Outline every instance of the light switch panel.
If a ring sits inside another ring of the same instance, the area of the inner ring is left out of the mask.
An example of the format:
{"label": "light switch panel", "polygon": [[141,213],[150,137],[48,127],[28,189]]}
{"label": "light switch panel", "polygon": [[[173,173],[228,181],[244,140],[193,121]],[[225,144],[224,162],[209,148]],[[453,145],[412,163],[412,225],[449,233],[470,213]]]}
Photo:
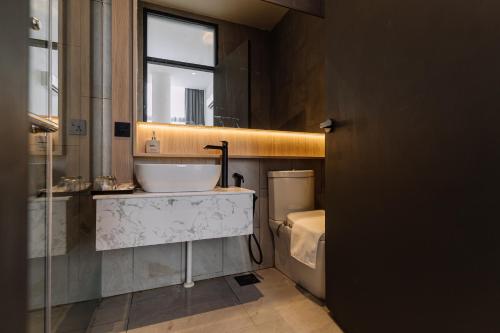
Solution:
{"label": "light switch panel", "polygon": [[130,129],[131,127],[129,122],[115,122],[114,125],[114,136],[117,137],[130,137]]}
{"label": "light switch panel", "polygon": [[70,119],[69,134],[70,135],[86,135],[87,133],[86,124],[86,120],[80,119]]}

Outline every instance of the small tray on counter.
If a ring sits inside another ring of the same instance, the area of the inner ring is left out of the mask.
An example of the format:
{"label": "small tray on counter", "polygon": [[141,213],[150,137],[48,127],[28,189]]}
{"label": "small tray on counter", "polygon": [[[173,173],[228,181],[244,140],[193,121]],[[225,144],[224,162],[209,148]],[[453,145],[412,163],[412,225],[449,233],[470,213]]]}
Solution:
{"label": "small tray on counter", "polygon": [[111,195],[128,194],[132,194],[134,193],[134,189],[118,189],[116,190],[92,190],[91,193],[93,195]]}
{"label": "small tray on counter", "polygon": [[[92,184],[87,182],[83,182],[80,187],[79,190],[72,190],[74,191],[64,189],[58,186],[54,186],[52,189],[52,196],[54,197],[75,196],[80,195],[86,193],[90,189]],[[47,194],[47,189],[40,189],[37,194],[37,197],[45,197]]]}
{"label": "small tray on counter", "polygon": [[129,194],[133,194],[136,189],[135,185],[131,183],[124,183],[116,185],[116,188],[112,189],[106,189],[101,190],[93,189],[91,192],[92,195],[112,195]]}

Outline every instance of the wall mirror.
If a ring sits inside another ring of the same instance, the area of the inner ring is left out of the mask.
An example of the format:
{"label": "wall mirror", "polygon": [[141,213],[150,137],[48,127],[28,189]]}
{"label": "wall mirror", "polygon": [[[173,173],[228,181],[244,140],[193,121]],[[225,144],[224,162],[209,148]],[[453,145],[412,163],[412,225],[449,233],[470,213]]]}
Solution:
{"label": "wall mirror", "polygon": [[[62,24],[58,13],[62,12],[63,4],[59,1],[30,1],[30,18],[28,46],[29,50],[29,86],[28,113],[32,119],[38,119],[42,122],[46,120],[60,130],[52,135],[54,155],[61,155],[63,138],[62,132],[64,127],[62,122],[63,116],[62,104],[63,98],[62,92],[63,76],[62,64],[64,59],[61,55]],[[30,134],[30,154],[43,157],[46,153],[46,134]]]}
{"label": "wall mirror", "polygon": [[[153,0],[146,2],[137,2],[137,71],[138,75],[136,115],[136,121],[185,125],[319,132],[318,124],[324,120],[325,111],[324,72],[325,56],[323,38],[323,19],[311,9],[311,4],[317,1],[309,1],[307,7],[287,8],[286,5],[297,6],[296,1],[279,1],[247,0],[235,2],[228,0],[198,1]],[[310,15],[301,10],[315,13]]]}

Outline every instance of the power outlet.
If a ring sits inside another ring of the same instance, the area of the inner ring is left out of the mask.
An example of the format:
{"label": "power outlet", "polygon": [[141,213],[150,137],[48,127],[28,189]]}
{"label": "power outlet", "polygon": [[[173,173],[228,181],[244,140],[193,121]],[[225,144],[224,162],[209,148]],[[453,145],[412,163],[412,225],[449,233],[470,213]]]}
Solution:
{"label": "power outlet", "polygon": [[86,124],[86,120],[80,119],[71,119],[70,122],[69,131],[69,135],[78,135],[83,136],[87,134]]}

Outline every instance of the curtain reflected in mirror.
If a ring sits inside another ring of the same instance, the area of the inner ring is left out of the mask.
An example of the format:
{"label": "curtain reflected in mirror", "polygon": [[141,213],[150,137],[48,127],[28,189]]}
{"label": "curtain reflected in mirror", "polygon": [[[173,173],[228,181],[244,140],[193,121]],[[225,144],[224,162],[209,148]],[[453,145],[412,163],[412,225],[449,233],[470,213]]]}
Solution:
{"label": "curtain reflected in mirror", "polygon": [[200,89],[195,89],[185,88],[185,104],[186,124],[193,125],[205,125],[205,91]]}

